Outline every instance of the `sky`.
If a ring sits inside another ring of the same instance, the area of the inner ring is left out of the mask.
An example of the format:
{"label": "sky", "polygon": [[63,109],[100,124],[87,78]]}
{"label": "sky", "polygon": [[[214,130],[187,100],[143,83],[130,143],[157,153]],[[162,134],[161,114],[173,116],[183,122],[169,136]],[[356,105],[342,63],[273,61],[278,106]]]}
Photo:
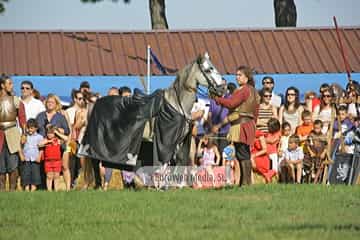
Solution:
{"label": "sky", "polygon": [[[124,4],[122,0],[117,3],[109,0],[94,4],[85,4],[78,0],[11,0],[5,4],[6,12],[0,15],[0,30],[113,30],[117,31],[126,30],[151,30],[148,0],[131,0],[131,4]],[[166,13],[170,29],[243,28],[271,28],[275,26],[274,19],[273,0],[166,0]],[[360,26],[360,0],[295,0],[298,16],[297,27],[333,26],[332,16],[336,16],[340,26]]]}
{"label": "sky", "polygon": [[[6,11],[0,15],[0,30],[93,30],[134,31],[151,30],[148,0],[131,0],[131,4],[124,4],[122,0],[117,3],[107,0],[94,4],[85,4],[78,0],[10,0],[5,5]],[[166,11],[169,28],[174,30],[187,29],[262,28],[275,28],[273,5],[273,0],[166,0]],[[360,0],[295,0],[298,16],[297,27],[334,26],[332,17],[336,15],[339,26],[360,26]],[[70,91],[69,89],[78,87],[81,77],[68,77],[64,79],[53,78],[62,84],[49,84],[47,77],[36,77],[25,77],[33,81],[42,93],[46,93],[50,91],[63,95]],[[125,81],[133,87],[139,87],[139,79],[120,79],[121,77],[109,79],[103,79],[104,77],[86,78],[96,90],[104,94],[109,87],[116,85],[120,86]],[[301,81],[288,75],[273,77],[284,80],[275,86],[280,93],[290,84],[289,80],[294,79],[293,84],[297,86]],[[328,74],[324,79],[317,79],[317,81],[307,81],[306,86],[298,86],[303,91],[311,89],[317,89],[320,83],[329,78]],[[346,82],[345,74],[331,76],[333,80]],[[24,77],[20,76],[14,78],[17,91]],[[313,76],[299,76],[303,78],[308,78]],[[257,76],[259,82],[262,76]],[[170,83],[172,79],[163,82]],[[153,86],[155,88],[164,86]],[[356,79],[360,78],[358,74]],[[232,75],[230,79],[234,80]]]}

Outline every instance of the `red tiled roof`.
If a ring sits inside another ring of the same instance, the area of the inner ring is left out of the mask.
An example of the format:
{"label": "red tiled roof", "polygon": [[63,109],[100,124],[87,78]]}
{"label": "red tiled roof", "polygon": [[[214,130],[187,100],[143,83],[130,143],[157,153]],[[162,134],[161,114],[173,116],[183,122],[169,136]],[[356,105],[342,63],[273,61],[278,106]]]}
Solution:
{"label": "red tiled roof", "polygon": [[[207,30],[128,32],[73,32],[51,31],[0,31],[0,73],[11,75],[146,75],[146,49],[149,44],[163,65],[171,71],[175,71],[195,59],[198,54],[208,51],[215,66],[224,74],[233,74],[238,65],[248,65],[255,68],[260,73],[336,73],[345,71],[343,61],[337,43],[335,28],[320,28],[296,29],[284,28],[283,29],[227,30]],[[341,30],[343,43],[352,72],[360,72],[360,27],[352,27]],[[161,74],[154,65],[152,67],[153,74]]]}

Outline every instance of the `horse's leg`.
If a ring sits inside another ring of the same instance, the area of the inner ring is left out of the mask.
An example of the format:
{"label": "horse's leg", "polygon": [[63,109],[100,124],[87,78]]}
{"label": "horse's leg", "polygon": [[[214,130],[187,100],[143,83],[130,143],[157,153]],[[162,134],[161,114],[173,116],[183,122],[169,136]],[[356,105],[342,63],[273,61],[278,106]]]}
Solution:
{"label": "horse's leg", "polygon": [[91,159],[93,167],[94,172],[95,184],[95,189],[101,188],[101,181],[100,168],[99,163],[100,165],[100,161],[96,159]]}

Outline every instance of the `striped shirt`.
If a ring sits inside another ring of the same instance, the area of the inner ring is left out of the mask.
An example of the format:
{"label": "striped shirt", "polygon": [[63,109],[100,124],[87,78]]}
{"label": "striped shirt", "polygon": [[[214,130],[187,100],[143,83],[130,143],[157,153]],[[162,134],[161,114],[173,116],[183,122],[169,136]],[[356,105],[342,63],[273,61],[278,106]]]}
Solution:
{"label": "striped shirt", "polygon": [[262,131],[263,132],[268,132],[268,128],[267,123],[269,120],[269,119],[273,117],[273,113],[272,106],[270,108],[266,108],[266,109],[261,107],[261,105],[260,104],[259,110],[258,117],[257,121],[256,126],[257,129]]}

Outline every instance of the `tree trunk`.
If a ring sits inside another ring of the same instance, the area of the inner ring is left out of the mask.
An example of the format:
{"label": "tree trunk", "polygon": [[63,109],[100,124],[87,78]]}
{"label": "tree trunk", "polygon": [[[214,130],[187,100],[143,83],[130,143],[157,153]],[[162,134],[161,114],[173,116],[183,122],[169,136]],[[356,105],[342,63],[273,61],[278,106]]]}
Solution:
{"label": "tree trunk", "polygon": [[296,7],[294,0],[274,0],[274,4],[275,20],[276,27],[296,27],[297,16]]}
{"label": "tree trunk", "polygon": [[151,21],[152,29],[168,29],[168,25],[165,10],[165,0],[149,0],[149,2]]}

